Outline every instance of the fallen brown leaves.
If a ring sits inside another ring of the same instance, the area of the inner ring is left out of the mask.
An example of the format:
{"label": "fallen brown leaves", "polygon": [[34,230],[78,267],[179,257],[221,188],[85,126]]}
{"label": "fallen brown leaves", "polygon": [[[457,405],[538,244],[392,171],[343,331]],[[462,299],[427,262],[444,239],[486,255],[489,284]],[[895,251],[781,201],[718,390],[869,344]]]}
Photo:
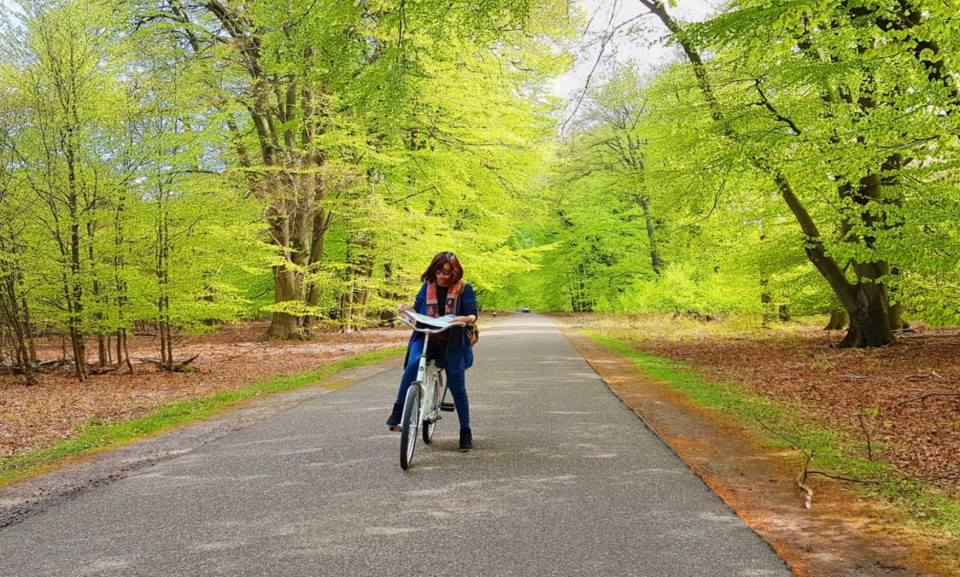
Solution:
{"label": "fallen brown leaves", "polygon": [[773,329],[734,329],[719,327],[723,323],[695,322],[686,319],[656,320],[636,316],[627,320],[601,317],[586,317],[577,320],[580,324],[629,337],[638,349],[658,357],[689,363],[691,369],[712,382],[739,382],[755,393],[786,402],[812,420],[824,423],[864,445],[869,434],[873,455],[893,464],[904,477],[937,482],[955,494],[960,492],[960,333],[956,328],[932,329],[919,325],[915,331],[899,335],[896,344],[882,349],[851,350],[834,348],[844,332],[826,332],[815,326],[787,325]]}
{"label": "fallen brown leaves", "polygon": [[[152,364],[134,362],[134,374],[129,374],[126,368],[91,377],[82,383],[77,382],[70,367],[39,375],[40,385],[27,386],[18,378],[0,375],[0,457],[8,457],[46,448],[78,434],[78,426],[96,420],[106,423],[137,418],[174,401],[192,400],[242,388],[251,383],[277,376],[295,374],[366,352],[404,345],[409,335],[408,331],[400,329],[374,329],[348,334],[321,332],[314,340],[287,342],[256,340],[266,332],[267,323],[255,322],[229,326],[213,334],[179,339],[175,344],[174,353],[178,359],[197,357],[190,365],[200,370],[193,373],[162,372]],[[153,336],[139,336],[129,340],[130,354],[133,359],[159,357],[159,344]],[[60,345],[58,341],[42,344],[37,353],[42,360],[60,358]]]}

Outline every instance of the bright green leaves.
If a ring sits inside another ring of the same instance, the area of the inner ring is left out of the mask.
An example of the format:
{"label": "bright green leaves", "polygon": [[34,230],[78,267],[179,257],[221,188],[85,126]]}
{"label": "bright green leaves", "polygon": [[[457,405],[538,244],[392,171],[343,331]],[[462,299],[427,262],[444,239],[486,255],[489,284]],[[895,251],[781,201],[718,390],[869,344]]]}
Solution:
{"label": "bright green leaves", "polygon": [[[691,306],[754,310],[760,293],[774,293],[775,301],[822,310],[838,305],[819,273],[834,275],[830,285],[847,296],[861,283],[885,283],[895,299],[940,320],[958,312],[933,294],[956,285],[956,202],[956,139],[960,131],[954,62],[960,30],[954,13],[928,2],[747,1],[737,2],[705,24],[673,26],[687,54],[698,52],[706,60],[696,76],[688,63],[667,68],[646,79],[630,79],[615,71],[606,82],[606,106],[620,111],[631,104],[644,111],[629,125],[613,123],[613,116],[583,123],[568,145],[568,165],[558,164],[556,171],[566,204],[551,228],[557,239],[567,229],[556,264],[583,262],[577,274],[612,260],[602,249],[592,257],[574,251],[599,228],[606,228],[611,249],[644,230],[631,221],[631,212],[598,191],[635,189],[642,182],[648,209],[662,233],[665,269],[661,278],[697,296],[680,298],[659,288],[664,281],[642,275],[648,247],[631,246],[632,273],[617,280],[623,310]],[[623,141],[631,131],[641,134],[644,170],[627,175],[612,157],[593,152]],[[709,285],[741,292],[745,298],[725,300]],[[584,298],[611,304],[599,283]],[[827,264],[817,270],[805,262],[804,252]],[[584,219],[571,209],[579,205],[598,213]],[[562,178],[576,165],[580,178]],[[615,254],[612,263],[629,259]]]}

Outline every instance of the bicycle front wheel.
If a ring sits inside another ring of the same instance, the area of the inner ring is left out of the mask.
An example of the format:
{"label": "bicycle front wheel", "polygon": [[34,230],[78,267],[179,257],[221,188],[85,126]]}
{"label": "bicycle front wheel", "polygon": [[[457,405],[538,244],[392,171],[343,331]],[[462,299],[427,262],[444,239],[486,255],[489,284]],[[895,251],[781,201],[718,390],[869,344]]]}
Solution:
{"label": "bicycle front wheel", "polygon": [[400,462],[402,470],[407,470],[411,464],[417,440],[420,416],[421,394],[419,383],[413,383],[407,391],[401,423],[401,443]]}

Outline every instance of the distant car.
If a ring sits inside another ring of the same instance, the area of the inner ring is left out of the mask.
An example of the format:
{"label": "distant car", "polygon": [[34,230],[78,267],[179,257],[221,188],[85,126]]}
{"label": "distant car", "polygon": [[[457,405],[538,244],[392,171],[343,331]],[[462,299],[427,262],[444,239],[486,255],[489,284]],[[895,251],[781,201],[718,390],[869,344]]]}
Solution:
{"label": "distant car", "polygon": [[523,313],[530,313],[530,308],[528,307],[524,307],[522,310]]}

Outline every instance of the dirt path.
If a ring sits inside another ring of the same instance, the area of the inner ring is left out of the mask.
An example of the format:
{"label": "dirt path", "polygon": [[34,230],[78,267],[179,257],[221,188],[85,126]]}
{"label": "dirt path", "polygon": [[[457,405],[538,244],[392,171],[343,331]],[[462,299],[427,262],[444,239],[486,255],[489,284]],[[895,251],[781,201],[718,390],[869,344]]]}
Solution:
{"label": "dirt path", "polygon": [[615,393],[636,413],[751,527],[775,548],[796,574],[804,577],[865,576],[922,576],[945,575],[924,567],[919,552],[905,545],[904,529],[896,526],[877,511],[858,501],[855,495],[835,482],[816,480],[813,508],[804,508],[804,495],[794,483],[801,464],[796,454],[759,447],[752,442],[747,432],[726,422],[714,412],[694,407],[681,395],[645,375],[634,363],[572,329],[563,328],[566,337],[590,363]]}

